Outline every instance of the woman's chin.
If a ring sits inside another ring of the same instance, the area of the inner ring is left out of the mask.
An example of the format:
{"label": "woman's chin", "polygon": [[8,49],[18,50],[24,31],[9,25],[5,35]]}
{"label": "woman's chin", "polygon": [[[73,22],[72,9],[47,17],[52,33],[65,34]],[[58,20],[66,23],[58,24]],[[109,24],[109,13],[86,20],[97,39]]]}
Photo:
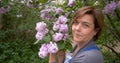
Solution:
{"label": "woman's chin", "polygon": [[79,41],[80,43],[80,39],[74,39],[74,42],[78,43]]}
{"label": "woman's chin", "polygon": [[78,43],[83,42],[85,42],[83,40],[85,39],[79,38],[74,38],[74,40],[73,38],[74,42]]}

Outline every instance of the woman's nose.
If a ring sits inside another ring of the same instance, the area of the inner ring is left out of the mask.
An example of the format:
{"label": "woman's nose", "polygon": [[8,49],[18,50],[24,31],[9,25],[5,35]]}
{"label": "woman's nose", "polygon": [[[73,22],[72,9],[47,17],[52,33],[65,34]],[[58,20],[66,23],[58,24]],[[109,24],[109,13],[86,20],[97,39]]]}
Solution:
{"label": "woman's nose", "polygon": [[78,25],[74,28],[78,31],[82,30],[81,29],[80,24]]}

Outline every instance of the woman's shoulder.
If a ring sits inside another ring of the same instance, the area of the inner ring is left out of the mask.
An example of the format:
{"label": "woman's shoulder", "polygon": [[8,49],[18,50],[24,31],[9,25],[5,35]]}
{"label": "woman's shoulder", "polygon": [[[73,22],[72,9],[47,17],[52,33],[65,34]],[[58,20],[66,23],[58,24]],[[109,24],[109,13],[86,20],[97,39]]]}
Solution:
{"label": "woman's shoulder", "polygon": [[90,58],[89,57],[92,59],[101,57],[102,59],[102,53],[100,51],[96,50],[88,50],[90,51],[85,51],[80,53],[80,55],[85,55],[86,58]]}
{"label": "woman's shoulder", "polygon": [[76,62],[87,63],[103,63],[103,57],[101,52],[97,50],[88,50],[90,51],[86,51],[78,53],[74,58],[74,60],[78,61]]}

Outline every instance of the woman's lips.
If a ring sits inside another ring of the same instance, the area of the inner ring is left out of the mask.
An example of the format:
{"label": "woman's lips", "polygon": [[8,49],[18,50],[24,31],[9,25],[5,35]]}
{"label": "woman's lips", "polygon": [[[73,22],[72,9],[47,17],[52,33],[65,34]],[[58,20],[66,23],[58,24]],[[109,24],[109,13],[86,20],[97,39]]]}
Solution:
{"label": "woman's lips", "polygon": [[79,34],[74,34],[74,38],[79,38],[80,40],[81,35]]}
{"label": "woman's lips", "polygon": [[74,33],[76,37],[77,36],[82,36],[82,35],[78,33]]}

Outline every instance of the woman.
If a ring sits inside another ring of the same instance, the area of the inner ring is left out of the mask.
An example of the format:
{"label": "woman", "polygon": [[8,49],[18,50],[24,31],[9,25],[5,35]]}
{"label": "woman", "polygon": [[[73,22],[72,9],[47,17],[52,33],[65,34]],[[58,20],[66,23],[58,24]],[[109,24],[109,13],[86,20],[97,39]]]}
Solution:
{"label": "woman", "polygon": [[[104,26],[104,18],[102,12],[102,11],[97,8],[92,7],[88,6],[87,6],[85,7],[84,7],[78,10],[74,15],[72,21],[72,28],[73,40],[76,44],[76,46],[75,46],[71,56],[69,55],[66,56],[66,59],[64,59],[65,56],[63,51],[59,51],[58,54],[58,63],[104,63],[102,54],[101,53],[99,49],[96,45],[95,42],[98,38],[99,37]],[[56,57],[55,54],[50,54],[49,59],[49,63],[57,63],[55,57]]]}

